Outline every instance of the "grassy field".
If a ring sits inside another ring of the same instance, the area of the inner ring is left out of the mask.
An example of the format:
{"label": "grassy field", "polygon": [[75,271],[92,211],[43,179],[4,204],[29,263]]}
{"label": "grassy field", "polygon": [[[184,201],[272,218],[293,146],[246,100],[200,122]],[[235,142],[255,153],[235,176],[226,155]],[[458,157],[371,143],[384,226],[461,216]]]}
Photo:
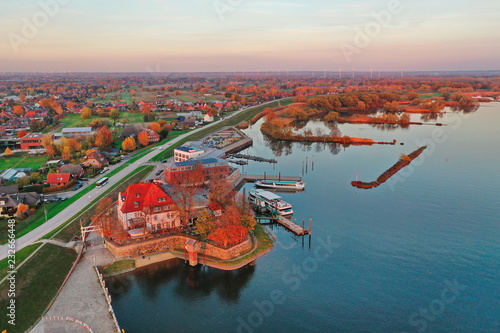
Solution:
{"label": "grassy field", "polygon": [[122,259],[124,260],[117,261],[100,269],[101,274],[105,276],[109,276],[110,275],[119,273],[130,269],[135,268],[135,261],[131,259]]}
{"label": "grassy field", "polygon": [[121,98],[124,102],[125,100],[128,105],[129,105],[133,103],[133,101],[132,97],[129,92],[122,92],[121,94]]}
{"label": "grassy field", "polygon": [[3,309],[0,319],[0,328],[7,329],[9,333],[24,332],[30,328],[44,313],[47,307],[55,296],[65,278],[74,262],[77,256],[76,252],[71,249],[67,249],[48,244],[37,252],[29,262],[19,269],[16,275],[16,293],[15,297],[16,305],[16,326],[8,324],[9,319],[6,315],[6,309],[10,300],[7,296],[10,284],[6,280],[0,287],[0,308]]}
{"label": "grassy field", "polygon": [[442,95],[439,93],[432,93],[430,94],[419,94],[419,97],[422,99],[427,99],[435,97],[438,97]]}
{"label": "grassy field", "polygon": [[[15,256],[16,260],[16,266],[23,262],[27,257],[33,253],[36,249],[42,245],[43,244],[40,243],[36,244],[30,245],[17,252],[16,252]],[[10,270],[8,267],[8,259],[3,259],[5,260],[0,261],[0,279],[3,279],[7,274]]]}
{"label": "grassy field", "polygon": [[5,170],[13,167],[20,168],[31,168],[34,170],[38,169],[42,166],[47,162],[48,158],[47,156],[25,156],[21,157],[1,158],[0,161],[0,170]]}
{"label": "grassy field", "polygon": [[[83,127],[87,127],[91,122],[95,120],[99,120],[109,122],[112,126],[113,122],[112,118],[104,117],[98,117],[94,116],[89,119],[82,119],[80,114],[68,114],[63,118],[61,122],[63,125],[56,130],[56,132],[62,132],[63,128]],[[120,117],[122,118],[127,117],[131,123],[138,122],[143,122],[142,114],[138,113],[120,112]]]}

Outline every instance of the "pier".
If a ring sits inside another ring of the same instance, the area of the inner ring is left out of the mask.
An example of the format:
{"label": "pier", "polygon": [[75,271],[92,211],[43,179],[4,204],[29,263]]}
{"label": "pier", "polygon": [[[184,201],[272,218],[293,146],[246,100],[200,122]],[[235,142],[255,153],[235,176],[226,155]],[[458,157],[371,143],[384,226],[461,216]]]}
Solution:
{"label": "pier", "polygon": [[237,153],[239,154],[232,154],[230,157],[238,158],[243,159],[251,160],[261,162],[266,162],[274,164],[278,162],[274,159],[269,159],[255,156],[242,154]]}
{"label": "pier", "polygon": [[264,220],[268,220],[272,223],[275,222],[286,228],[288,230],[294,233],[295,235],[300,236],[311,235],[312,233],[312,220],[310,220],[309,229],[307,229],[304,227],[299,225],[292,221],[291,220],[279,215],[278,216],[274,215],[275,216],[264,217],[266,216],[257,217],[256,215],[255,219],[259,221]]}

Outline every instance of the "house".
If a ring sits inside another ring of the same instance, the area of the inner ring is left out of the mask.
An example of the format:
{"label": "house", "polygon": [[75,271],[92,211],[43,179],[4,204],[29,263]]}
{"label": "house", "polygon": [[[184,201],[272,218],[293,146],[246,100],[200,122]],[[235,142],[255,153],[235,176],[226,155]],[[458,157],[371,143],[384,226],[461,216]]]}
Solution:
{"label": "house", "polygon": [[121,133],[121,138],[134,137],[136,137],[140,131],[138,128],[131,126],[124,128],[122,134]]}
{"label": "house", "polygon": [[0,195],[0,217],[10,217],[14,216],[17,211],[18,204],[24,204],[32,207],[36,206],[42,202],[41,197],[38,193],[34,192],[18,193],[3,193],[3,191]]}
{"label": "house", "polygon": [[210,112],[208,112],[208,114],[207,112],[203,118],[204,122],[212,122],[214,121],[214,117],[212,113]]}
{"label": "house", "polygon": [[109,165],[109,163],[107,159],[104,155],[104,154],[100,152],[95,151],[87,155],[86,160],[84,163],[84,167],[89,167],[91,164],[94,168],[101,169],[105,166]]}
{"label": "house", "polygon": [[78,179],[84,176],[85,172],[85,171],[81,165],[75,164],[65,164],[60,167],[59,170],[60,173],[70,173],[73,178]]}
{"label": "house", "polygon": [[68,138],[81,137],[85,137],[89,136],[93,134],[92,128],[90,127],[78,127],[76,128],[64,128],[62,131],[62,136]]}
{"label": "house", "polygon": [[147,132],[148,136],[149,143],[155,143],[160,141],[161,139],[160,135],[157,133],[149,129],[144,130]]}
{"label": "house", "polygon": [[29,133],[20,139],[20,143],[21,147],[22,150],[39,149],[44,149],[42,142],[43,134],[41,133]]}
{"label": "house", "polygon": [[68,183],[71,179],[71,174],[69,173],[49,173],[47,177],[47,182],[51,187],[55,186],[64,185]]}
{"label": "house", "polygon": [[183,178],[187,176],[188,173],[192,172],[198,164],[203,168],[204,181],[207,181],[214,177],[223,176],[230,176],[230,169],[227,161],[225,160],[214,158],[205,158],[207,159],[193,160],[189,160],[181,162],[174,162],[170,163],[165,166],[164,179],[168,184],[174,184],[182,182]]}
{"label": "house", "polygon": [[125,230],[130,230],[140,228],[144,228],[150,231],[158,231],[180,226],[180,221],[178,207],[174,201],[165,191],[159,183],[148,182],[150,183],[143,183],[130,185],[125,192],[119,193],[117,204],[118,218]]}

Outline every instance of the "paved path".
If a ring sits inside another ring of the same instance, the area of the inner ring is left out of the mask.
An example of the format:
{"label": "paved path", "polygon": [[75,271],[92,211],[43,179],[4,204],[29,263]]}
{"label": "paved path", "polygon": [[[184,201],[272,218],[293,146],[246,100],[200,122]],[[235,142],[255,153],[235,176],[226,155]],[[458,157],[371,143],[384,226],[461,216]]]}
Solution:
{"label": "paved path", "polygon": [[[87,247],[87,251],[84,255],[53,304],[47,313],[44,317],[53,316],[65,318],[67,317],[74,318],[88,325],[94,333],[107,333],[114,332],[114,324],[108,313],[108,306],[104,294],[98,281],[94,266],[106,265],[114,261],[114,257],[102,245]],[[55,333],[70,332],[74,333],[85,332],[89,332],[79,325],[63,320],[46,320],[42,319],[30,333]]]}
{"label": "paved path", "polygon": [[[16,252],[33,243],[58,227],[78,213],[80,210],[91,202],[103,192],[107,188],[95,188],[76,201],[58,214],[34,230],[16,240]],[[127,176],[139,167],[149,162],[149,160],[162,152],[159,148],[154,148],[146,155],[130,165],[129,165],[116,174],[110,177],[107,187],[111,186],[127,178]],[[198,128],[182,135],[162,145],[164,149],[195,133],[201,130],[212,127],[220,122],[215,122],[205,126],[202,128]],[[5,244],[0,246],[0,260],[6,258],[8,253],[8,248]],[[276,102],[276,100],[257,105],[260,106]],[[240,110],[227,117],[230,118],[244,110]]]}

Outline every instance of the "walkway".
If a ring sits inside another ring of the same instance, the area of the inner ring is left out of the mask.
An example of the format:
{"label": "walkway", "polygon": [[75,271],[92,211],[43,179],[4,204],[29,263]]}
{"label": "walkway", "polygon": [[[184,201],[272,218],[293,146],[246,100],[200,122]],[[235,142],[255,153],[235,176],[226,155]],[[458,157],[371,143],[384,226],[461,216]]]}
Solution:
{"label": "walkway", "polygon": [[[94,269],[94,265],[106,265],[116,260],[103,245],[88,247],[86,252],[68,280],[66,284],[45,316],[55,316],[64,318],[68,317],[77,319],[86,324],[90,327],[93,333],[105,333],[114,332],[114,325],[109,316],[106,300],[98,281],[96,273]],[[30,333],[83,332],[88,332],[83,327],[67,321],[56,321],[52,320],[48,321],[42,319]],[[90,235],[89,240],[100,236]]]}

